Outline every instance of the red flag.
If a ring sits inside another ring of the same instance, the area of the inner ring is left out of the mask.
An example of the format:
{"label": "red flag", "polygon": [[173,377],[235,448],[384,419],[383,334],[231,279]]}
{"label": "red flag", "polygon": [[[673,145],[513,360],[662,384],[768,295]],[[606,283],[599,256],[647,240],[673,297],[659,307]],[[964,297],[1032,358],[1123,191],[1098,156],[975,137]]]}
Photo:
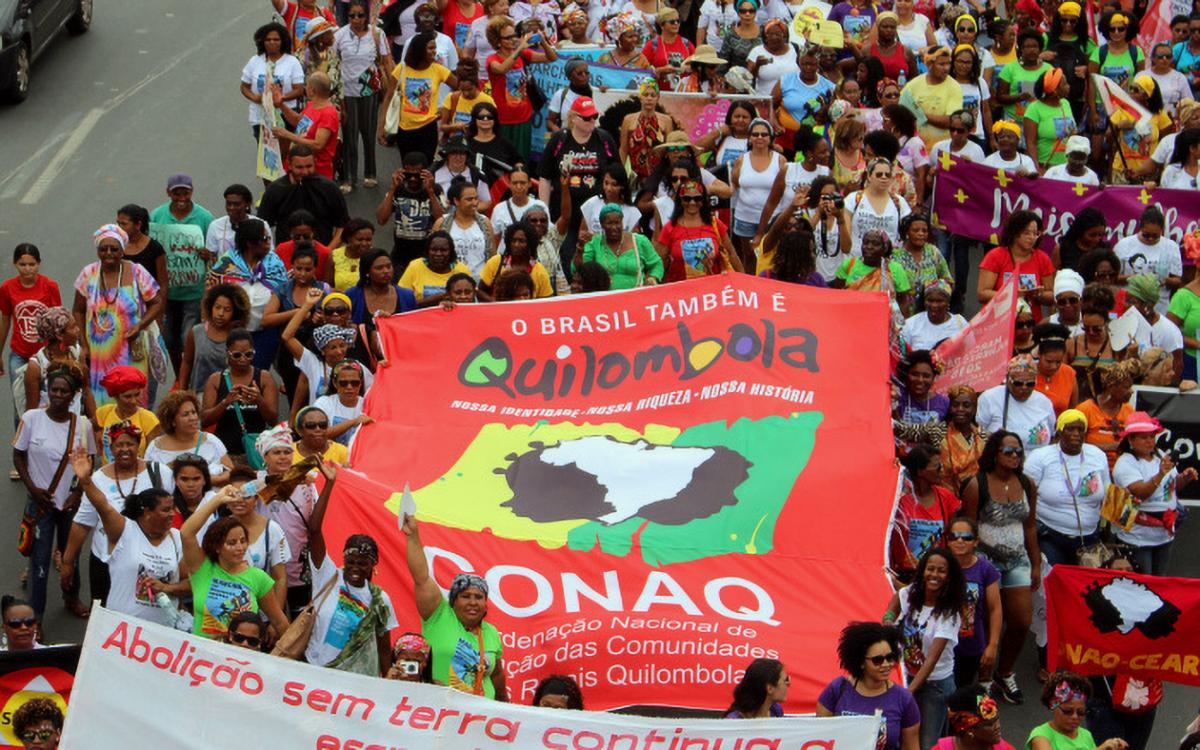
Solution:
{"label": "red flag", "polygon": [[1153,45],[1159,42],[1169,42],[1173,39],[1170,26],[1171,14],[1171,0],[1151,0],[1148,9],[1140,21],[1140,31],[1135,43],[1144,51],[1146,57],[1150,57]]}
{"label": "red flag", "polygon": [[1004,381],[1013,346],[1016,312],[1019,295],[1016,288],[1017,281],[1014,275],[989,302],[972,318],[967,327],[951,338],[938,345],[935,351],[945,364],[944,369],[935,381],[934,390],[942,394],[955,384],[966,384],[980,392]]}
{"label": "red flag", "polygon": [[1084,675],[1123,674],[1139,679],[1200,685],[1200,580],[1185,578],[1168,578],[1058,564],[1046,579],[1049,670],[1069,669]]}

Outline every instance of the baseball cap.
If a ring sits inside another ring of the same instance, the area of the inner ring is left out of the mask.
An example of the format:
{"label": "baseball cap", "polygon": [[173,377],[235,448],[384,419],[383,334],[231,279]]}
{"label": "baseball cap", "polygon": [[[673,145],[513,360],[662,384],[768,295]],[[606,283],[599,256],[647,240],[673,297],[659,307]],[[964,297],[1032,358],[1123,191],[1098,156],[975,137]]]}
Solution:
{"label": "baseball cap", "polygon": [[177,173],[172,175],[168,178],[167,185],[167,191],[182,187],[193,189],[193,182],[191,176],[185,173]]}
{"label": "baseball cap", "polygon": [[571,107],[571,111],[583,117],[591,117],[597,115],[598,111],[592,98],[584,96],[581,96],[574,101]]}

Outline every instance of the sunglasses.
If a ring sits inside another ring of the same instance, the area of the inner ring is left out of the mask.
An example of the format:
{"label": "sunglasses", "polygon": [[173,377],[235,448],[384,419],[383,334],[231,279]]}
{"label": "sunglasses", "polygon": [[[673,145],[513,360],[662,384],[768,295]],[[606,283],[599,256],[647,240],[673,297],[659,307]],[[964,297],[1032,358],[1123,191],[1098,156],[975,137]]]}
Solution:
{"label": "sunglasses", "polygon": [[964,134],[969,131],[964,127],[953,127],[953,126],[948,129],[952,133],[957,133]]}
{"label": "sunglasses", "polygon": [[663,25],[669,25],[673,24],[676,25],[680,24],[680,19],[669,19],[662,22]]}
{"label": "sunglasses", "polygon": [[251,350],[243,352],[228,352],[228,358],[236,360],[249,360],[253,358],[255,354],[255,350]]}
{"label": "sunglasses", "polygon": [[892,175],[890,172],[877,172],[872,174],[872,177],[880,179],[891,179]]}
{"label": "sunglasses", "polygon": [[768,132],[759,131],[757,132],[752,132],[748,135],[753,138],[768,138],[772,135]]}
{"label": "sunglasses", "polygon": [[250,636],[241,634],[237,632],[230,632],[230,640],[235,643],[243,643],[248,645],[253,648],[259,648],[261,644],[261,639],[256,636]]}
{"label": "sunglasses", "polygon": [[703,198],[699,195],[684,195],[679,197],[680,203],[703,203]]}
{"label": "sunglasses", "polygon": [[487,114],[481,114],[474,118],[478,121],[491,121],[495,119],[493,115]]}
{"label": "sunglasses", "polygon": [[323,309],[323,312],[327,315],[342,315],[349,314],[351,308],[343,306],[330,306]]}
{"label": "sunglasses", "polygon": [[16,629],[23,627],[35,627],[39,620],[35,617],[27,617],[25,618],[16,618],[7,620],[6,624],[9,628]]}
{"label": "sunglasses", "polygon": [[1017,447],[1005,446],[1007,447],[1002,447],[999,451],[1001,454],[1010,456],[1015,455],[1023,455],[1024,451],[1023,447]]}
{"label": "sunglasses", "polygon": [[866,657],[869,662],[875,666],[881,666],[887,663],[896,663],[899,658],[899,654],[895,651],[885,654]]}
{"label": "sunglasses", "polygon": [[899,98],[900,95],[899,92],[887,92],[882,95],[882,98],[888,99],[895,98]]}
{"label": "sunglasses", "polygon": [[23,743],[30,744],[37,742],[45,742],[53,738],[58,735],[58,730],[51,728],[38,730],[29,730],[20,735],[20,739]]}
{"label": "sunglasses", "polygon": [[1016,328],[1032,328],[1034,324],[1032,321],[1018,321],[1014,324]]}
{"label": "sunglasses", "polygon": [[500,37],[501,41],[505,41],[512,40],[517,38],[517,34],[513,34],[509,35],[504,35]]}
{"label": "sunglasses", "polygon": [[1036,386],[1036,380],[1011,380],[1011,385],[1015,387],[1032,388]]}
{"label": "sunglasses", "polygon": [[976,538],[976,534],[972,532],[950,532],[949,537],[950,541],[974,541]]}
{"label": "sunglasses", "polygon": [[1123,32],[1127,30],[1127,26],[1110,26],[1110,32]]}
{"label": "sunglasses", "polygon": [[1086,708],[1082,707],[1070,709],[1064,708],[1060,706],[1059,709],[1065,716],[1069,716],[1086,717]]}
{"label": "sunglasses", "polygon": [[187,452],[179,454],[175,457],[175,461],[180,461],[186,463],[197,463],[204,462],[207,466],[207,461],[202,457],[195,453]]}
{"label": "sunglasses", "polygon": [[1173,56],[1172,53],[1158,53],[1153,55],[1153,59],[1172,59]]}
{"label": "sunglasses", "polygon": [[356,380],[337,380],[336,382],[337,386],[342,387],[351,387],[358,386],[362,385],[362,380],[354,379]]}
{"label": "sunglasses", "polygon": [[598,115],[593,115],[591,116],[579,116],[579,120],[586,122],[592,122],[598,120]]}
{"label": "sunglasses", "polygon": [[1080,297],[1076,296],[1072,297],[1060,297],[1056,298],[1056,303],[1061,306],[1072,306],[1080,303]]}
{"label": "sunglasses", "polygon": [[307,422],[301,423],[301,428],[309,430],[327,429],[329,425],[328,421],[321,421],[317,422]]}
{"label": "sunglasses", "polygon": [[752,14],[758,12],[754,8],[750,7],[742,7],[744,8],[739,8],[737,12],[740,14]]}

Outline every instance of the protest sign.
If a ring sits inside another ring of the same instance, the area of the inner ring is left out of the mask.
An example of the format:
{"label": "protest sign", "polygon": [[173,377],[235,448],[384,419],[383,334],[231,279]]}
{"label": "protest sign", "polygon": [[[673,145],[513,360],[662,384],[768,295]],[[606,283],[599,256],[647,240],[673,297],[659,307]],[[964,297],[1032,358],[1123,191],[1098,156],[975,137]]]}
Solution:
{"label": "protest sign", "polygon": [[1057,564],[1045,580],[1047,602],[1048,670],[1068,669],[1084,675],[1125,674],[1138,679],[1200,685],[1200,581],[1189,578],[1171,578]]}
{"label": "protest sign", "polygon": [[13,714],[25,703],[32,698],[46,698],[52,701],[66,714],[71,697],[76,669],[80,654],[80,646],[56,646],[24,651],[0,651],[0,750],[18,749],[25,747],[14,734],[12,723]]}
{"label": "protest sign", "polygon": [[[1157,438],[1157,449],[1171,456],[1180,470],[1191,467],[1200,470],[1200,454],[1197,447],[1200,443],[1200,392],[1180,393],[1177,389],[1139,386],[1134,389],[1134,403],[1135,409],[1147,412],[1159,420],[1165,429]],[[1192,482],[1179,489],[1179,497],[1186,499],[1200,499],[1200,482]]]}
{"label": "protest sign", "polygon": [[[789,27],[790,42],[799,45],[807,45],[809,41],[809,33],[817,22],[826,19],[832,8],[832,4],[826,3],[821,0],[805,0],[793,15]],[[838,47],[844,47],[844,37],[839,38]]]}
{"label": "protest sign", "polygon": [[[615,750],[680,747],[696,750],[765,750],[772,748],[815,750],[873,747],[880,720],[874,716],[742,720],[645,718],[588,711],[567,711],[498,702],[433,685],[381,679],[313,666],[201,638],[96,607],[92,612],[62,743],[63,748],[117,748],[135,746],[198,750],[221,747],[312,748],[319,750],[375,750],[436,747],[445,750],[611,748]],[[163,711],[161,707],[186,707],[193,710]]]}
{"label": "protest sign", "polygon": [[1014,210],[1029,209],[1040,215],[1045,226],[1042,247],[1049,252],[1083,208],[1092,207],[1101,210],[1107,221],[1109,243],[1114,244],[1120,239],[1137,233],[1138,220],[1147,206],[1159,206],[1166,219],[1165,234],[1182,245],[1184,234],[1200,227],[1200,202],[1195,199],[1196,191],[1134,186],[1107,186],[1102,189],[1078,183],[1039,178],[1017,177],[1011,172],[975,164],[943,154],[936,164],[933,220],[936,225],[954,233],[996,245],[1005,220]]}
{"label": "protest sign", "polygon": [[953,337],[937,346],[936,351],[945,364],[945,368],[935,381],[934,390],[942,394],[955,384],[967,384],[979,393],[1004,381],[1013,345],[1018,296],[1015,278],[1011,280],[972,318],[967,327]]}
{"label": "protest sign", "polygon": [[[681,128],[693,143],[703,136],[725,124],[725,116],[733,101],[748,101],[757,109],[761,117],[769,119],[771,103],[769,98],[746,95],[723,95],[718,98],[704,93],[686,93],[664,92],[660,96],[660,102],[664,111],[672,115],[679,123]],[[637,91],[611,89],[605,92],[597,92],[595,99],[598,109],[603,112],[620,100],[637,96]]]}
{"label": "protest sign", "polygon": [[539,679],[553,672],[573,674],[598,709],[646,702],[705,708],[727,705],[739,674],[754,657],[778,658],[793,666],[787,710],[812,710],[818,693],[839,670],[833,645],[847,621],[875,618],[891,592],[882,571],[896,483],[887,392],[887,306],[883,294],[837,292],[731,274],[622,292],[506,305],[459,306],[379,319],[379,330],[388,360],[405,364],[381,370],[366,399],[365,411],[375,420],[357,433],[350,462],[361,474],[341,471],[324,529],[334,551],[350,533],[370,532],[383,548],[374,579],[400,606],[402,627],[415,627],[404,538],[396,527],[402,487],[410,484],[435,578],[445,589],[455,572],[473,570],[490,582],[488,619],[502,632],[508,685],[513,701],[528,702]]}
{"label": "protest sign", "polygon": [[[282,117],[275,108],[273,98],[274,87],[268,84],[264,86],[261,98],[263,120],[259,130],[258,145],[256,153],[256,175],[269,182],[274,181],[285,174],[282,158],[280,142],[272,130],[274,126],[285,126]],[[274,63],[268,63],[264,81],[274,81]]]}
{"label": "protest sign", "polygon": [[167,299],[197,299],[201,296],[208,265],[201,253],[206,251],[204,232],[199,227],[189,224],[169,224],[151,223],[148,234],[153,239],[158,241],[165,250],[167,270],[169,282],[167,292]]}

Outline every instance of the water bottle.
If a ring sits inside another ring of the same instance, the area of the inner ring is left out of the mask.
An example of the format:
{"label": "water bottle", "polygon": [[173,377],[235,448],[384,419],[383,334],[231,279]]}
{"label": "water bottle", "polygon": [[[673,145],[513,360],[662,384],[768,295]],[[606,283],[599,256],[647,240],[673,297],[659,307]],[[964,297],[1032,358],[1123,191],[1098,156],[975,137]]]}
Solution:
{"label": "water bottle", "polygon": [[156,594],[155,599],[156,604],[167,613],[168,620],[167,627],[175,628],[179,622],[182,614],[170,597],[164,592],[161,591]]}
{"label": "water bottle", "polygon": [[900,71],[897,79],[897,83],[900,88],[903,89],[907,82],[906,67],[902,67]]}

